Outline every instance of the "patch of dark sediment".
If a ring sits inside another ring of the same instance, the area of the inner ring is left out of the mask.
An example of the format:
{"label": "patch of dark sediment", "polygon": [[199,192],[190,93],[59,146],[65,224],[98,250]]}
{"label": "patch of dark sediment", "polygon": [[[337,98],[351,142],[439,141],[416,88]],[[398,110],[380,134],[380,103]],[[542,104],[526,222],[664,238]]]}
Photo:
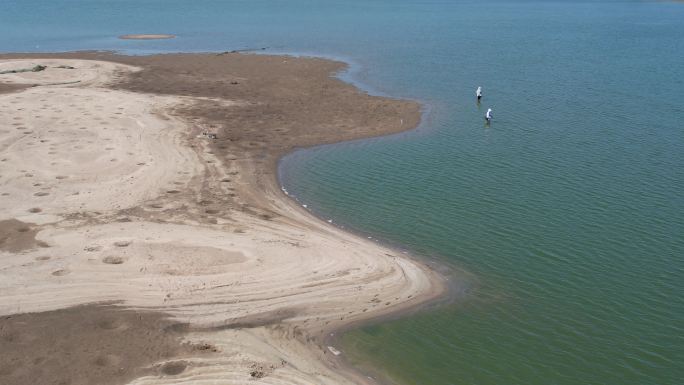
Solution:
{"label": "patch of dark sediment", "polygon": [[0,384],[35,384],[104,385],[126,384],[135,378],[145,375],[176,375],[185,370],[187,363],[173,359],[195,352],[212,351],[216,349],[203,349],[182,342],[185,329],[174,327],[176,323],[160,312],[132,310],[109,304],[91,304],[53,311],[19,314],[0,317]]}
{"label": "patch of dark sediment", "polygon": [[14,219],[0,221],[0,250],[15,253],[25,250],[31,249],[40,246],[47,246],[40,241],[36,241],[35,237],[38,231],[35,227],[30,224]]}
{"label": "patch of dark sediment", "polygon": [[242,317],[227,320],[224,324],[218,325],[213,325],[197,329],[201,331],[216,331],[230,329],[255,328],[259,327],[276,325],[281,323],[285,320],[293,317],[298,314],[298,310],[294,308],[285,308],[287,309],[282,309],[247,315]]}
{"label": "patch of dark sediment", "polygon": [[31,87],[30,85],[18,84],[12,84],[0,83],[0,94],[7,93],[9,93],[23,90]]}

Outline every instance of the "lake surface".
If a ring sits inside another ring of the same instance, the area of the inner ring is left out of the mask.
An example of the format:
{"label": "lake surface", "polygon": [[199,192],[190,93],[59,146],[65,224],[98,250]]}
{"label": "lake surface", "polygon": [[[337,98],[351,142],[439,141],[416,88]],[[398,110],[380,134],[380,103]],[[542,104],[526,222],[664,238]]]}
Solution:
{"label": "lake surface", "polygon": [[[84,49],[112,49],[135,53],[267,48],[266,52],[303,53],[343,58],[354,63],[351,78],[377,93],[420,99],[429,109],[421,129],[390,137],[304,150],[288,156],[281,166],[281,177],[288,190],[322,217],[453,266],[465,289],[456,304],[430,312],[348,333],[342,341],[347,355],[357,364],[405,384],[562,384],[681,384],[684,377],[684,39],[684,3],[644,1],[329,1],[3,0],[0,15],[0,51],[58,51]],[[130,33],[174,33],[177,39],[158,41],[121,41],[115,36]],[[482,85],[485,98],[479,107],[475,102],[474,89]],[[486,128],[482,114],[492,107],[495,120]]]}

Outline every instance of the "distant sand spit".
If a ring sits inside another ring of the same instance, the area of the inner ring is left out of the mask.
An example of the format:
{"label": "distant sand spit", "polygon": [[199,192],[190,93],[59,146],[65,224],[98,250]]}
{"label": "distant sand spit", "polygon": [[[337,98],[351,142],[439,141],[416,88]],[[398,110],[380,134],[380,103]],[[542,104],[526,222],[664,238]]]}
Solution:
{"label": "distant sand spit", "polygon": [[119,36],[120,39],[131,40],[152,40],[167,39],[171,39],[176,37],[175,35],[167,34],[126,34],[128,35],[123,35]]}
{"label": "distant sand spit", "polygon": [[[420,107],[412,102],[369,96],[329,75],[343,68],[342,64],[318,59],[236,54],[170,55],[131,57],[96,52],[41,55],[0,55],[0,86],[0,360],[0,383],[42,383],[48,380],[76,384],[206,384],[242,384],[249,380],[269,384],[348,384],[368,381],[343,367],[325,343],[325,336],[345,326],[400,312],[436,298],[446,292],[444,280],[427,267],[394,251],[321,222],[281,193],[275,174],[277,160],[293,148],[386,134],[416,127]],[[41,71],[10,71],[45,66]]]}

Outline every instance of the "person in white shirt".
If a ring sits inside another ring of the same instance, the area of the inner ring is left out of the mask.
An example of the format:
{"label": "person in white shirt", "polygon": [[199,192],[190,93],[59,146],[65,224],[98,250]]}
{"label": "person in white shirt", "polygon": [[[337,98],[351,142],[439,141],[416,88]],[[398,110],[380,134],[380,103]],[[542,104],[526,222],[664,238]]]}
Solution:
{"label": "person in white shirt", "polygon": [[477,90],[476,91],[476,95],[478,103],[481,100],[482,96],[482,88],[478,86]]}
{"label": "person in white shirt", "polygon": [[485,118],[488,124],[490,122],[493,116],[492,113],[492,109],[490,108],[489,107],[485,115]]}

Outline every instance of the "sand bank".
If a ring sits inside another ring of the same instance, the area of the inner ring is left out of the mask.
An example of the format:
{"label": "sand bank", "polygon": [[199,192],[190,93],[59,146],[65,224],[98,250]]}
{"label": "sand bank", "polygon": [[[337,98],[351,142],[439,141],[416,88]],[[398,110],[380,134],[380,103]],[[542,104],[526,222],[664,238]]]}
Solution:
{"label": "sand bank", "polygon": [[[412,102],[370,96],[330,76],[343,64],[318,59],[232,54],[131,57],[102,53],[79,53],[52,55],[0,55],[0,68],[19,68],[39,64],[46,70],[0,75],[0,290],[0,383],[41,383],[48,378],[75,384],[243,383],[248,380],[274,384],[348,384],[363,379],[342,368],[323,338],[340,327],[411,308],[442,294],[446,288],[440,277],[425,266],[377,244],[334,228],[315,218],[281,194],[275,174],[277,160],[292,148],[386,134],[414,127],[419,119],[419,106]],[[72,341],[81,339],[95,354],[54,355],[79,348]],[[141,350],[133,361],[113,338]],[[155,338],[141,344],[134,330],[148,330]],[[45,324],[62,325],[67,332],[44,333]],[[76,305],[82,317],[72,316]]]}
{"label": "sand bank", "polygon": [[175,35],[167,34],[126,34],[128,35],[123,35],[119,36],[120,39],[131,40],[148,40],[169,39],[177,37]]}

